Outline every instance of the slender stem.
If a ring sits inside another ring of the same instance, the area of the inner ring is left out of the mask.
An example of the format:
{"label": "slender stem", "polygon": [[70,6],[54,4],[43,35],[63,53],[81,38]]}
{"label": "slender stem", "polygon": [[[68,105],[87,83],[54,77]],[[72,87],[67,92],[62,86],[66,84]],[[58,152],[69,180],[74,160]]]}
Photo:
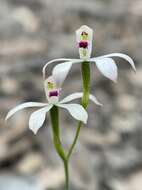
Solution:
{"label": "slender stem", "polygon": [[[87,109],[88,104],[89,100],[89,96],[90,82],[90,66],[89,64],[91,63],[87,62],[82,62],[81,65],[82,63],[81,68],[82,72],[83,88],[83,95],[81,103],[84,108]],[[67,155],[67,156],[68,161],[76,144],[80,133],[80,130],[82,126],[82,122],[79,122],[78,125],[75,137],[71,146]]]}
{"label": "slender stem", "polygon": [[53,136],[53,140],[55,148],[58,154],[62,160],[64,165],[65,173],[65,177],[66,181],[65,186],[65,190],[68,190],[69,188],[69,176],[68,165],[68,161],[63,148],[60,140],[59,122],[59,111],[57,106],[55,106],[51,109],[50,113],[52,126]]}
{"label": "slender stem", "polygon": [[[75,146],[77,142],[78,136],[79,138],[80,131],[82,124],[82,122],[79,122],[78,125],[75,137],[71,146],[68,152],[67,157],[62,146],[60,139],[59,122],[59,111],[57,107],[58,106],[53,106],[53,107],[50,112],[51,118],[52,127],[53,133],[53,139],[55,148],[58,154],[62,160],[64,165],[65,175],[66,182],[65,185],[65,190],[69,190],[69,170],[68,165],[69,159]],[[84,108],[87,109],[89,97],[90,81],[90,69],[89,62],[83,62],[81,66],[82,70],[83,89],[83,95],[81,103]]]}
{"label": "slender stem", "polygon": [[69,188],[69,171],[68,164],[68,160],[66,160],[65,162],[64,160],[64,165],[65,177],[66,181],[65,186],[65,190],[68,190]]}
{"label": "slender stem", "polygon": [[76,144],[80,131],[82,124],[82,122],[79,122],[78,125],[75,137],[71,146],[67,155],[67,159],[69,160],[69,159]]}
{"label": "slender stem", "polygon": [[66,156],[64,151],[62,147],[62,145],[60,139],[59,123],[59,111],[57,106],[53,106],[53,107],[50,112],[52,126],[53,136],[53,140],[55,148],[57,152],[58,153],[62,160],[66,160]]}
{"label": "slender stem", "polygon": [[82,73],[83,87],[83,94],[82,101],[82,105],[86,110],[88,105],[89,100],[89,96],[90,84],[90,66],[89,64],[91,63],[87,62],[83,62],[81,66]]}

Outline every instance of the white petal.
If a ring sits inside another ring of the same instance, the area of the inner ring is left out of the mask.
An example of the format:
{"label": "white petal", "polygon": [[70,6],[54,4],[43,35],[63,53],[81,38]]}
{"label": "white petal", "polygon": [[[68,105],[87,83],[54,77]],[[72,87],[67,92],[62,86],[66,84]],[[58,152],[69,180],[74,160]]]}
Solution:
{"label": "white petal", "polygon": [[52,72],[53,77],[55,80],[58,87],[62,87],[60,86],[62,85],[70,70],[72,66],[72,62],[64,62],[66,63],[62,63],[55,66]]}
{"label": "white petal", "polygon": [[31,114],[29,121],[29,127],[34,133],[35,135],[41,126],[42,127],[43,124],[45,120],[46,114],[53,106],[52,104],[48,104],[47,106],[36,111]]}
{"label": "white petal", "polygon": [[86,124],[87,123],[88,115],[86,111],[81,105],[77,104],[58,104],[57,106],[67,109],[72,116],[73,117],[77,120],[81,121]]}
{"label": "white petal", "polygon": [[[70,94],[70,95],[66,97],[62,100],[61,99],[60,103],[66,103],[71,101],[75,99],[82,98],[83,94],[82,92],[78,92],[76,93]],[[102,105],[97,99],[94,95],[90,94],[89,97],[89,99],[95,103],[96,104],[100,106],[102,106]]]}
{"label": "white petal", "polygon": [[96,59],[95,62],[97,67],[104,76],[110,79],[115,82],[117,81],[117,67],[113,59],[109,58],[98,58],[100,59]]}
{"label": "white petal", "polygon": [[10,118],[12,115],[16,113],[16,112],[28,107],[42,107],[48,105],[45,103],[31,102],[27,102],[22,104],[21,104],[15,107],[9,111],[6,117],[6,120]]}
{"label": "white petal", "polygon": [[59,59],[55,59],[50,61],[45,64],[42,70],[43,74],[43,77],[45,80],[46,76],[45,78],[46,72],[46,70],[47,66],[48,66],[53,63],[57,62],[66,61],[70,61],[72,59],[65,58],[61,58]]}
{"label": "white petal", "polygon": [[[128,60],[128,64],[129,62],[135,72],[136,70],[136,68],[134,62],[131,57],[125,54],[119,53],[113,53],[111,54],[110,54],[98,57],[94,58],[96,59],[104,57],[104,58],[111,57],[119,57],[125,59],[127,62]],[[94,59],[94,61],[95,61],[95,60]]]}

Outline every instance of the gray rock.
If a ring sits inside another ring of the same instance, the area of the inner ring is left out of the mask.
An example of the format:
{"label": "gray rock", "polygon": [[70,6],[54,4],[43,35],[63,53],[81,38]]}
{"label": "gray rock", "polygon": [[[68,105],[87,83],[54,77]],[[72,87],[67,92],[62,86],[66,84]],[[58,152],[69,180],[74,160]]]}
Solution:
{"label": "gray rock", "polygon": [[20,190],[18,189],[25,190],[41,190],[41,186],[40,188],[38,184],[37,185],[36,179],[33,178],[29,176],[29,177],[20,176],[11,174],[0,174],[0,189],[3,190]]}

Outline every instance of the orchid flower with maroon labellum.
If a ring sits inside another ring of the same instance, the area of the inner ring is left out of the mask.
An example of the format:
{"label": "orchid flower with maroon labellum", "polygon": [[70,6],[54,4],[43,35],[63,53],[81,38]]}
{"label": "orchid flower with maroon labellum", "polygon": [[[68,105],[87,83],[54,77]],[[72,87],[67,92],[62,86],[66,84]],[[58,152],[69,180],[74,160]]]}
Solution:
{"label": "orchid flower with maroon labellum", "polygon": [[[56,77],[60,76],[60,80],[58,80],[59,85],[63,81],[64,81],[68,74],[74,64],[78,64],[78,62],[81,66],[83,93],[84,94],[78,94],[79,97],[82,96],[81,104],[85,109],[86,111],[89,101],[90,95],[89,90],[90,92],[90,65],[94,64],[95,63],[99,71],[106,77],[116,83],[118,75],[117,66],[114,59],[116,57],[121,58],[128,62],[131,66],[134,71],[136,71],[135,65],[133,60],[128,55],[120,53],[112,53],[110,54],[97,57],[91,57],[92,50],[93,34],[93,30],[87,26],[83,24],[76,32],[76,41],[77,47],[79,51],[80,59],[63,58],[57,59],[52,60],[46,63],[43,68],[43,78],[45,79],[46,74],[46,70],[49,65],[53,63],[58,65],[53,68],[52,73],[53,74],[56,80]],[[77,142],[77,140],[79,136],[80,130],[82,126],[82,122],[80,121],[77,128],[75,137],[67,155],[67,163]],[[68,184],[68,172],[66,172],[66,184]],[[66,186],[67,188],[65,189],[68,189],[68,185]],[[72,98],[72,95],[69,97]],[[66,168],[68,168],[66,164]]]}
{"label": "orchid flower with maroon labellum", "polygon": [[[66,153],[62,145],[60,136],[59,117],[59,108],[62,108],[67,110],[73,118],[77,120],[81,123],[87,124],[88,115],[87,112],[83,106],[79,104],[75,103],[68,103],[73,100],[84,97],[83,96],[83,92],[79,92],[73,93],[61,100],[59,100],[61,94],[62,88],[61,88],[65,79],[67,75],[66,69],[65,71],[59,73],[53,72],[51,76],[44,80],[44,87],[47,100],[47,102],[45,103],[33,102],[28,102],[21,104],[14,108],[9,111],[6,117],[6,120],[10,118],[12,116],[17,112],[25,108],[32,107],[39,107],[41,108],[32,113],[29,119],[29,128],[36,134],[37,132],[42,126],[45,120],[47,111],[48,112],[50,112],[53,136],[53,140],[56,151],[62,160],[64,165],[66,183],[65,184],[65,190],[68,190],[69,186],[69,177],[68,162],[74,146],[77,139],[77,137],[75,134],[75,140],[69,149],[69,150],[66,155]],[[90,94],[89,95],[89,99],[96,104],[100,106],[102,105],[96,98],[96,97]]]}
{"label": "orchid flower with maroon labellum", "polygon": [[[59,101],[59,99],[61,92],[61,86],[63,82],[63,80],[57,80],[61,78],[60,77],[55,75],[56,76],[51,76],[47,78],[44,82],[44,87],[46,95],[48,102],[46,103],[32,102],[28,102],[21,104],[9,111],[6,117],[6,120],[10,118],[14,114],[18,111],[19,111],[25,108],[32,107],[41,107],[41,108],[31,114],[29,121],[29,128],[36,134],[40,127],[42,127],[46,117],[46,113],[50,111],[54,105],[58,107],[66,109],[71,115],[71,116],[77,120],[81,121],[86,124],[87,122],[88,115],[86,111],[81,105],[74,103],[67,103],[78,98],[81,98],[83,94],[83,93],[80,92],[71,94],[62,100]],[[98,105],[101,105],[97,99],[92,95],[89,96],[90,100],[91,100]]]}
{"label": "orchid flower with maroon labellum", "polygon": [[[87,108],[90,99],[96,104],[100,106],[102,105],[94,96],[89,93],[90,89],[90,64],[95,63],[100,72],[106,77],[110,79],[115,82],[117,81],[117,67],[115,63],[114,57],[118,57],[122,58],[128,62],[132,67],[135,72],[136,70],[135,65],[132,59],[127,55],[120,53],[114,53],[97,57],[92,57],[91,59],[92,48],[93,34],[93,30],[87,26],[83,24],[76,32],[76,36],[77,46],[79,50],[80,59],[61,58],[50,61],[43,66],[43,71],[44,85],[45,93],[47,98],[47,102],[45,103],[31,102],[27,102],[20,105],[16,107],[9,111],[7,115],[6,120],[10,118],[14,114],[18,111],[28,107],[39,107],[41,108],[31,114],[29,121],[29,128],[36,134],[39,129],[43,124],[45,120],[47,112],[50,112],[53,135],[53,140],[55,148],[58,154],[62,160],[64,165],[65,174],[66,180],[65,186],[65,190],[69,190],[69,176],[68,163],[73,150],[77,142],[82,124],[86,124],[88,119]],[[59,107],[67,110],[73,118],[79,121],[75,136],[71,145],[68,150],[67,155],[62,145],[60,136],[59,119]],[[81,63],[82,80],[83,86],[83,92],[77,92],[69,95],[62,100],[60,100],[60,96],[62,91],[62,86],[67,76],[73,65],[73,64]],[[46,79],[46,70],[48,66],[53,63],[59,63],[52,69],[52,75]],[[81,98],[81,105],[76,103],[70,103],[68,102],[80,98]]]}
{"label": "orchid flower with maroon labellum", "polygon": [[117,57],[122,58],[128,62],[130,64],[134,71],[136,71],[135,65],[134,62],[128,55],[120,53],[112,53],[110,54],[97,57],[93,57],[91,58],[92,49],[93,35],[93,30],[87,26],[86,25],[82,25],[76,32],[76,36],[77,46],[79,50],[80,59],[76,59],[64,58],[56,59],[48,62],[43,68],[43,74],[45,77],[45,70],[48,65],[52,63],[54,63],[63,62],[54,67],[53,73],[55,70],[55,72],[59,73],[63,70],[68,74],[73,64],[81,63],[86,62],[95,63],[99,71],[106,77],[115,82],[117,81],[117,67],[114,59],[112,58]]}

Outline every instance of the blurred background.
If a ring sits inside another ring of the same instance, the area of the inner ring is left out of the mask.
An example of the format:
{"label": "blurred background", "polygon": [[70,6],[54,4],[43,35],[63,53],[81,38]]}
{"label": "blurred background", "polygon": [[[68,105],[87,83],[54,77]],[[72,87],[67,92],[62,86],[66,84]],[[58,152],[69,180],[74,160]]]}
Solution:
{"label": "blurred background", "polygon": [[[62,57],[79,58],[75,40],[75,30],[85,24],[94,29],[93,57],[114,52],[122,52],[131,56],[134,60],[136,64],[137,70],[136,74],[132,71],[128,63],[121,59],[117,60],[119,69],[119,77],[117,85],[113,83],[100,74],[96,67],[92,67],[92,78],[91,91],[105,106],[100,108],[90,103],[89,110],[89,120],[86,126],[82,128],[77,146],[74,151],[70,162],[71,184],[71,190],[142,190],[142,107],[141,103],[142,87],[142,69],[141,65],[142,57],[142,0],[78,0],[74,1],[66,0],[0,0],[0,114],[0,190],[62,190],[64,183],[64,173],[62,164],[52,145],[52,135],[49,117],[44,125],[35,137],[32,132],[28,130],[28,118],[33,109],[27,109],[16,114],[9,122],[5,123],[4,119],[8,110],[22,102],[29,101],[41,101],[45,102],[46,99],[44,94],[42,76],[42,67],[49,60]],[[65,112],[61,110],[61,121],[62,137],[65,148],[68,148],[74,136],[77,123]],[[77,91],[81,91],[80,65],[74,66],[64,85],[65,90],[62,94],[63,97],[71,92]]]}

